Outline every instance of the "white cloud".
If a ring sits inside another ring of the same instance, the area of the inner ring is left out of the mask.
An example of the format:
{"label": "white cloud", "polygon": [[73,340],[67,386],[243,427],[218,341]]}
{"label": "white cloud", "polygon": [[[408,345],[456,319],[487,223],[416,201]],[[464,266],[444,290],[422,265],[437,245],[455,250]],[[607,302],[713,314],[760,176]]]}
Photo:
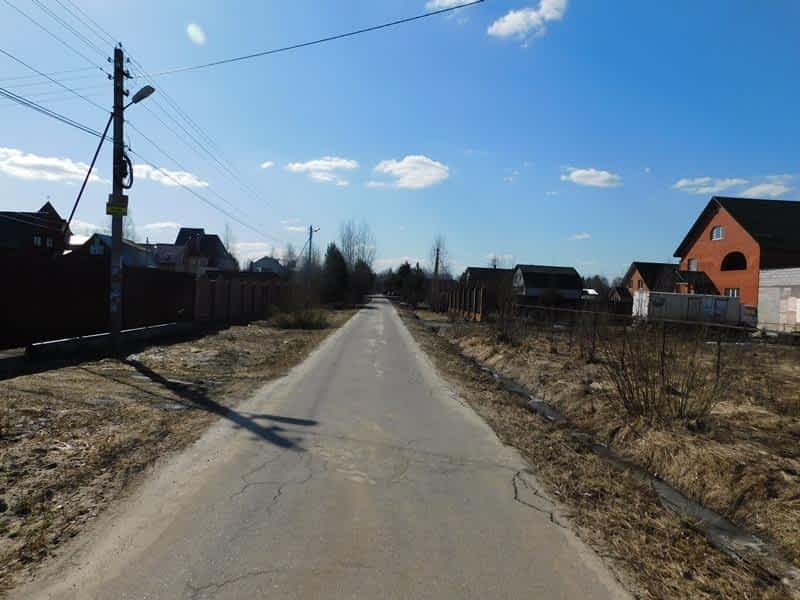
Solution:
{"label": "white cloud", "polygon": [[424,155],[409,155],[400,160],[393,159],[381,161],[374,169],[374,173],[389,175],[395,179],[391,182],[371,181],[366,184],[370,187],[393,187],[407,189],[423,189],[440,183],[449,178],[449,167]]}
{"label": "white cloud", "polygon": [[491,263],[496,260],[499,266],[512,265],[514,261],[514,256],[511,254],[498,254],[494,252],[487,253],[486,260]]}
{"label": "white cloud", "polygon": [[286,231],[296,233],[303,233],[307,231],[307,227],[300,225],[286,225],[285,228]]}
{"label": "white cloud", "polygon": [[156,222],[152,223],[146,224],[143,227],[144,229],[152,231],[159,231],[176,230],[180,228],[180,224],[176,222]]}
{"label": "white cloud", "polygon": [[561,176],[561,181],[569,181],[578,185],[594,187],[615,187],[621,185],[621,177],[608,171],[591,168],[575,168],[569,167],[566,174]]}
{"label": "white cloud", "polygon": [[433,11],[456,7],[466,3],[466,0],[428,0],[425,5],[426,10]]}
{"label": "white cloud", "polygon": [[741,196],[760,198],[777,198],[793,190],[789,184],[793,181],[794,176],[790,174],[783,174],[779,175],[771,175],[765,177],[766,182],[755,185],[741,192]]}
{"label": "white cloud", "polygon": [[[82,182],[90,166],[82,162],[76,162],[68,158],[48,157],[23,152],[19,149],[0,147],[0,172],[10,176],[31,181],[70,182]],[[107,182],[99,176],[95,170],[89,180],[95,182]]]}
{"label": "white cloud", "polygon": [[186,32],[188,37],[194,44],[203,46],[207,42],[207,37],[205,32],[203,28],[199,25],[195,23],[191,23],[187,25]]}
{"label": "white cloud", "polygon": [[310,179],[323,183],[331,183],[341,187],[349,185],[349,181],[341,176],[338,171],[347,171],[356,169],[360,166],[357,161],[340,157],[332,156],[326,156],[319,159],[316,159],[305,162],[297,162],[286,164],[285,170],[295,173],[306,173]]}
{"label": "white cloud", "polygon": [[512,183],[516,181],[520,174],[519,170],[515,169],[506,169],[506,174],[503,179],[506,183]]}
{"label": "white cloud", "polygon": [[276,164],[272,161],[265,161],[260,164],[260,168],[263,169],[267,169],[271,168]]}
{"label": "white cloud", "polygon": [[702,177],[684,178],[677,181],[672,187],[687,193],[704,195],[719,193],[733,187],[748,184],[749,180],[741,178],[720,178],[718,179],[707,176]]}
{"label": "white cloud", "polygon": [[407,261],[413,268],[418,262],[424,269],[426,262],[426,260],[422,258],[415,258],[408,256],[402,256],[404,257],[392,258],[382,258],[374,260],[374,267],[376,271],[383,270],[390,268],[395,269]]}
{"label": "white cloud", "polygon": [[546,191],[545,194],[547,196],[557,196],[558,194],[558,192],[554,191]]}
{"label": "white cloud", "polygon": [[278,258],[285,256],[285,249],[278,248],[265,242],[241,242],[233,244],[233,254],[240,260],[242,268],[246,267],[249,260],[257,260],[265,256],[269,256],[273,254]]}
{"label": "white cloud", "polygon": [[512,10],[496,21],[488,29],[488,34],[495,37],[506,38],[512,37],[521,38],[544,35],[548,22],[561,21],[567,9],[568,0],[540,0],[538,7],[530,7],[517,10]]}
{"label": "white cloud", "polygon": [[134,173],[135,177],[143,179],[148,179],[170,187],[184,186],[192,188],[204,188],[209,186],[209,183],[191,173],[183,171],[172,171],[165,169],[159,169],[147,164],[138,164],[134,166]]}
{"label": "white cloud", "polygon": [[571,235],[568,239],[571,241],[575,241],[586,240],[591,238],[591,234],[587,232],[581,232]]}
{"label": "white cloud", "polygon": [[643,170],[645,174],[650,174],[652,171],[651,167],[647,166],[646,168],[645,166]]}
{"label": "white cloud", "polygon": [[84,238],[84,241],[94,233],[103,233],[107,234],[111,232],[108,227],[80,220],[73,219],[70,225],[70,229],[73,234],[72,239],[72,243],[80,243],[74,241],[76,237],[80,237]]}

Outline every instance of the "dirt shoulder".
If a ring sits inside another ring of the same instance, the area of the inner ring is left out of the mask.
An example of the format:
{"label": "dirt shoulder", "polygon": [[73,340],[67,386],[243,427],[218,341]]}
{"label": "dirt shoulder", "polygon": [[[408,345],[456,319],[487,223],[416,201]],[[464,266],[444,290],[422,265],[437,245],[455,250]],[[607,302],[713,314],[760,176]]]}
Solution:
{"label": "dirt shoulder", "polygon": [[[639,598],[782,598],[787,596],[781,585],[744,564],[735,561],[712,546],[705,536],[679,517],[662,506],[653,490],[629,473],[617,470],[590,450],[584,436],[575,435],[571,429],[536,416],[521,404],[520,398],[505,390],[490,376],[460,353],[468,345],[459,342],[466,331],[459,326],[439,335],[408,311],[400,309],[400,313],[411,332],[436,365],[442,375],[495,431],[502,441],[519,449],[532,464],[540,481],[559,503],[581,537],[603,557],[618,577]],[[547,379],[554,372],[533,370],[532,377]],[[510,358],[520,353],[520,348],[506,348],[503,355]],[[562,375],[552,389],[569,387]],[[527,358],[528,369],[534,364]]]}
{"label": "dirt shoulder", "polygon": [[194,340],[149,348],[124,359],[105,359],[0,381],[0,593],[29,575],[64,542],[76,535],[111,502],[121,495],[143,470],[167,454],[183,448],[200,437],[210,424],[269,380],[282,375],[301,361],[336,328],[344,324],[356,311],[328,312],[329,328],[320,330],[279,329],[264,321],[234,327]]}

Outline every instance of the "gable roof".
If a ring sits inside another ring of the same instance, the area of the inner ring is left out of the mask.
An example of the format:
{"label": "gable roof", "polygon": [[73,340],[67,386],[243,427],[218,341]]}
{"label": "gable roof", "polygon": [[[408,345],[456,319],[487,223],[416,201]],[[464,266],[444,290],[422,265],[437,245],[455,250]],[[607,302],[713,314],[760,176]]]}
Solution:
{"label": "gable roof", "polygon": [[760,246],[762,250],[800,252],[800,236],[797,231],[800,227],[800,201],[790,201],[725,197],[715,196],[709,202],[676,250],[674,256],[683,257],[688,247],[717,209],[725,209],[734,219]]}
{"label": "gable roof", "polygon": [[553,266],[519,264],[515,266],[514,271],[520,270],[522,274],[525,287],[530,288],[549,288],[583,290],[583,283],[581,277],[573,267]]}
{"label": "gable roof", "polygon": [[28,238],[33,232],[42,232],[57,238],[66,240],[71,234],[69,227],[65,229],[66,223],[60,216],[50,202],[46,202],[38,211],[0,211],[0,246],[7,247],[18,247],[20,238]]}
{"label": "gable roof", "polygon": [[494,283],[500,282],[511,275],[512,270],[510,269],[487,267],[467,267],[465,274],[467,280],[471,282]]}
{"label": "gable roof", "polygon": [[181,227],[176,238],[175,245],[186,245],[191,238],[196,237],[202,237],[205,233],[204,228],[193,228]]}
{"label": "gable roof", "polygon": [[655,291],[672,291],[678,270],[679,265],[672,263],[662,263],[638,261],[631,262],[631,264],[624,278],[625,282],[630,284],[630,278],[633,274],[634,270],[638,272],[648,289]]}

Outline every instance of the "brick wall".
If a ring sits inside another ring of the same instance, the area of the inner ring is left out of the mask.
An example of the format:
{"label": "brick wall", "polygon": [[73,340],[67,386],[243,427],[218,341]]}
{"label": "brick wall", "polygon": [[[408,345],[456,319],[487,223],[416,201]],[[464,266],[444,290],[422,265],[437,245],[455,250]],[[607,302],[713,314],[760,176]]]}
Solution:
{"label": "brick wall", "polygon": [[[758,244],[733,218],[726,210],[718,208],[716,213],[709,220],[681,259],[680,270],[689,270],[689,259],[697,259],[697,270],[705,272],[718,288],[720,294],[724,294],[726,288],[739,288],[742,305],[758,305],[758,296],[760,261],[760,249]],[[721,266],[724,259],[730,252],[741,252],[745,257],[747,265],[746,270],[722,271]],[[712,229],[717,226],[723,226],[725,231],[724,240],[711,240]]]}

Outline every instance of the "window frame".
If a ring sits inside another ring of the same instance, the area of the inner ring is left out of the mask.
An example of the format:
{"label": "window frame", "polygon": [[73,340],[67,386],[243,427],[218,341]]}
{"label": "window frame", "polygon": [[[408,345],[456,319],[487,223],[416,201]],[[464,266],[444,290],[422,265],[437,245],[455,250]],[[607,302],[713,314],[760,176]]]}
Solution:
{"label": "window frame", "polygon": [[740,298],[741,296],[741,289],[737,287],[735,288],[724,288],[724,294],[726,297],[735,298]]}
{"label": "window frame", "polygon": [[37,248],[39,248],[43,247],[43,238],[42,236],[38,234],[34,234],[33,237],[33,246]]}
{"label": "window frame", "polygon": [[715,225],[711,230],[710,236],[712,241],[719,241],[725,239],[725,227],[721,225]]}
{"label": "window frame", "polygon": [[697,258],[688,258],[687,261],[687,267],[688,271],[693,272],[697,272],[699,267],[699,262]]}

